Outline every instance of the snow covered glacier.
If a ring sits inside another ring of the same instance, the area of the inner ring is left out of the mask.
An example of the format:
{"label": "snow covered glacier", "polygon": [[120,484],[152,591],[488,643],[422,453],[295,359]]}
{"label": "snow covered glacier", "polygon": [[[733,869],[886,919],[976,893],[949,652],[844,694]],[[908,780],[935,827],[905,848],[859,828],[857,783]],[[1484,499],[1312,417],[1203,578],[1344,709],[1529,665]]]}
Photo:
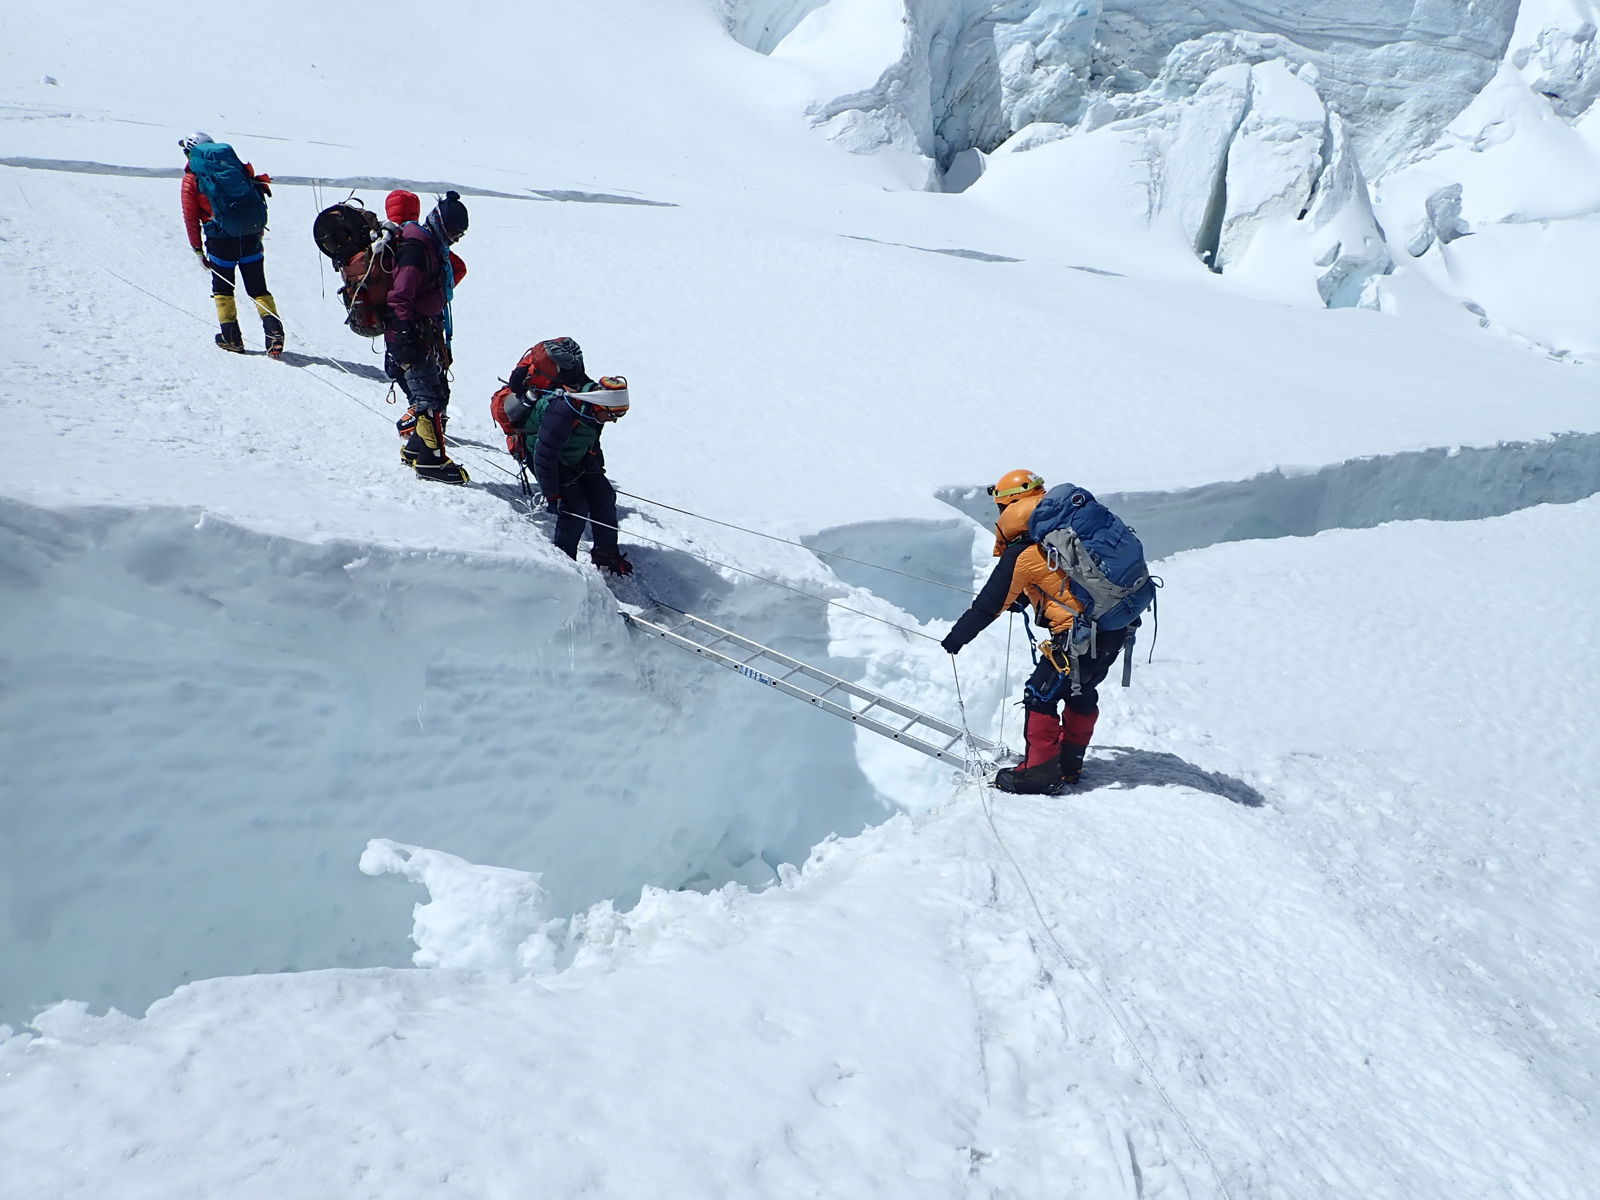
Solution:
{"label": "snow covered glacier", "polygon": [[[773,53],[806,22],[845,33],[857,23],[832,9],[876,10],[877,18],[903,21],[904,39],[898,56],[874,82],[823,107],[824,119],[850,126],[849,113],[875,113],[914,136],[919,150],[945,165],[964,149],[991,151],[1019,129],[1038,120],[1073,125],[1191,95],[1211,74],[1231,64],[1282,60],[1295,67],[1314,66],[1322,96],[1356,128],[1358,147],[1382,160],[1427,143],[1491,79],[1507,49],[1520,8],[1517,0],[1361,0],[1333,5],[1311,0],[1256,4],[1225,0],[1013,0],[999,5],[976,0],[864,0],[728,0],[729,27],[747,46]],[[830,43],[805,31],[803,41]]]}
{"label": "snow covered glacier", "polygon": [[[1147,226],[1171,225],[1206,266],[1301,302],[1380,308],[1415,302],[1409,285],[1389,286],[1396,268],[1470,232],[1519,215],[1485,206],[1452,162],[1463,146],[1476,155],[1527,139],[1530,126],[1551,122],[1577,133],[1574,162],[1595,156],[1588,114],[1600,84],[1594,61],[1596,11],[1593,0],[1284,0],[1263,4],[1229,0],[825,0],[723,0],[725,23],[735,39],[811,74],[817,86],[808,117],[828,137],[856,153],[897,153],[923,160],[929,188],[963,191],[986,171],[1018,171],[1016,158],[1060,141],[1097,143],[1050,150],[1055,170],[1030,169],[1030,186],[1061,203],[1063,220],[1091,186],[1103,207],[1130,210]],[[1574,338],[1555,338],[1527,318],[1541,273],[1500,252],[1493,272],[1459,263],[1420,263],[1416,270],[1481,324],[1493,318],[1551,350],[1571,349]],[[1583,169],[1549,178],[1556,157],[1543,158],[1546,191],[1565,194]],[[1559,215],[1586,217],[1597,209],[1584,188]],[[1558,237],[1567,255],[1590,248],[1586,229]],[[1563,257],[1545,250],[1541,269]]]}

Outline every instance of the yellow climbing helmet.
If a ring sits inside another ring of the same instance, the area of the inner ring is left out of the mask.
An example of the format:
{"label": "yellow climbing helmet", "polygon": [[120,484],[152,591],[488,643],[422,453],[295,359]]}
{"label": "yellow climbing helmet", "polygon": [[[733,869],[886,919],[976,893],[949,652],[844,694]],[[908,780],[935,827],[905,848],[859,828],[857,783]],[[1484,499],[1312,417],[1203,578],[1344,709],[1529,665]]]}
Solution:
{"label": "yellow climbing helmet", "polygon": [[1043,491],[1045,487],[1044,481],[1038,474],[1026,469],[1016,469],[1003,474],[998,481],[987,489],[990,496],[1002,507],[1007,506],[1024,496]]}

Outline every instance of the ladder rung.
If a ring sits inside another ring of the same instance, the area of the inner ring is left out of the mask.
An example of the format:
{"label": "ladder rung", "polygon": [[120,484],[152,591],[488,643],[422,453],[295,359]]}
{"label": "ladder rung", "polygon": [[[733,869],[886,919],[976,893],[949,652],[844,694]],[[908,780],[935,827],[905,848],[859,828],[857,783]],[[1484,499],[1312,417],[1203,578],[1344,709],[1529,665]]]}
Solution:
{"label": "ladder rung", "polygon": [[[686,620],[675,626],[662,626],[623,611],[623,615],[638,622],[645,631],[683,646],[766,684],[784,683],[783,690],[828,712],[863,724],[867,729],[947,762],[959,761],[951,754],[970,734],[953,732],[941,750],[929,739],[952,728],[947,723],[823,671],[738,634],[685,614]],[[984,755],[997,749],[982,738],[971,738],[968,750]],[[782,675],[770,676],[752,665],[765,657],[770,660],[770,670],[782,670]],[[797,676],[805,676],[807,681],[827,685],[813,692],[805,686],[787,682]],[[741,646],[748,651],[743,659],[736,658],[731,646]],[[896,715],[905,721],[897,728],[887,722]],[[851,699],[866,702],[859,709],[851,706]],[[828,699],[835,691],[844,693],[837,699]],[[910,731],[922,727],[913,738]]]}

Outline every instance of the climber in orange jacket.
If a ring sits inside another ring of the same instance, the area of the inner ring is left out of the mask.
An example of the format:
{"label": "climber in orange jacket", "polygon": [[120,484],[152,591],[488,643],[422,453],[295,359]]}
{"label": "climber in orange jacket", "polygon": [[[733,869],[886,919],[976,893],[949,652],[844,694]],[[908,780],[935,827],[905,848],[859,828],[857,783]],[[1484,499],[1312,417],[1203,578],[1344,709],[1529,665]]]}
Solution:
{"label": "climber in orange jacket", "polygon": [[1025,760],[1019,767],[1000,770],[993,784],[1003,791],[1050,794],[1078,781],[1098,715],[1098,686],[1109,672],[1127,636],[1127,630],[1099,631],[1093,653],[1069,658],[1068,645],[1075,622],[1083,611],[1063,572],[1051,566],[1043,550],[1028,535],[1029,518],[1046,493],[1043,479],[1032,471],[1019,469],[1006,473],[989,491],[999,508],[994,552],[999,561],[981,591],[940,644],[953,656],[1004,612],[1031,607],[1034,623],[1049,630],[1050,638],[1041,644],[1039,660],[1023,691]]}

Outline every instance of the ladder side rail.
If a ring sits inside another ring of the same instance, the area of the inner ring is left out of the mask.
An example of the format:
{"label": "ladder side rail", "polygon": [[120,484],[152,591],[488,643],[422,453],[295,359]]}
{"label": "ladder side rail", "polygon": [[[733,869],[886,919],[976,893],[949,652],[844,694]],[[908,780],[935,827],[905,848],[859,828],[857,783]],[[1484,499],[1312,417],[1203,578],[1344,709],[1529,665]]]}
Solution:
{"label": "ladder side rail", "polygon": [[[680,646],[748,678],[777,689],[942,761],[964,766],[965,757],[950,751],[968,737],[963,730],[775,651],[767,652],[785,666],[802,668],[804,674],[831,685],[821,693],[813,692],[750,665],[759,654],[744,662],[680,632],[686,625],[669,628],[624,611],[624,619],[657,637]],[[873,706],[910,720],[899,729],[865,714]],[[836,688],[854,698],[870,701],[865,708],[857,709],[824,697]],[[950,740],[942,747],[910,734],[911,728],[920,725]],[[998,753],[998,745],[976,736],[971,739],[976,749],[991,755]],[[727,634],[710,622],[690,616],[694,625]],[[766,648],[737,634],[729,634],[733,641],[745,643],[758,650]]]}
{"label": "ladder side rail", "polygon": [[[878,707],[907,718],[911,718],[948,737],[966,738],[965,732],[958,726],[886,697],[782,653],[692,614],[682,614],[686,619],[685,625],[692,624],[764,651],[771,657],[816,679],[833,685],[861,699],[875,702]],[[981,746],[993,745],[978,739]]]}
{"label": "ladder side rail", "polygon": [[965,753],[953,752],[949,747],[941,747],[869,717],[853,715],[849,718],[854,723],[931,757],[959,768],[968,765]]}
{"label": "ladder side rail", "polygon": [[[682,644],[688,647],[709,647],[726,640],[748,647],[753,652],[746,662],[751,665],[759,657],[769,657],[791,673],[800,673],[829,686],[825,691],[839,690],[867,702],[869,707],[876,705],[906,716],[916,715],[915,711],[883,697],[862,686],[842,678],[691,614],[680,614],[687,619],[670,628],[620,609],[625,620],[662,635],[670,633]],[[709,641],[699,641],[685,635],[682,631],[689,628],[702,629],[719,635]]]}
{"label": "ladder side rail", "polygon": [[863,699],[876,700],[878,696],[867,689],[742,635],[732,632],[692,614],[682,614],[687,620],[676,628],[681,630],[692,625],[760,651],[785,665],[822,682],[835,685]]}
{"label": "ladder side rail", "polygon": [[966,766],[966,755],[952,752],[950,747],[942,747],[836,702],[825,699],[789,684],[773,681],[774,688],[809,702],[812,706],[833,714],[931,757],[957,767]]}

